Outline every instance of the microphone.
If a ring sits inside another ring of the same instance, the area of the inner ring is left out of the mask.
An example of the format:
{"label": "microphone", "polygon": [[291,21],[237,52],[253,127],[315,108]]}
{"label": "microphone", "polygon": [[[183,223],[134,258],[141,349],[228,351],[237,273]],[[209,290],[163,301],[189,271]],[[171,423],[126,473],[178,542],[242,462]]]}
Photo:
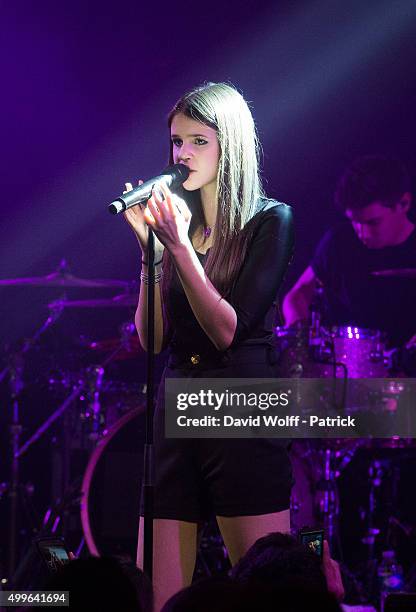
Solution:
{"label": "microphone", "polygon": [[119,213],[148,200],[151,196],[151,192],[155,185],[162,183],[168,186],[171,190],[175,190],[185,182],[189,176],[190,170],[185,164],[176,164],[167,167],[162,174],[146,181],[141,185],[132,190],[127,192],[111,203],[108,207],[109,212],[114,215]]}

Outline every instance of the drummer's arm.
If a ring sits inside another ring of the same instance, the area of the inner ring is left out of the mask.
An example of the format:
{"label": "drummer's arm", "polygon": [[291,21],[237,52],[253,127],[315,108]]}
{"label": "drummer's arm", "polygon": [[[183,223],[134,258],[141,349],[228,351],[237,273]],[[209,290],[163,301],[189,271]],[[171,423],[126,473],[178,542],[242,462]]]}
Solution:
{"label": "drummer's arm", "polygon": [[309,319],[309,308],[313,298],[316,286],[317,278],[311,266],[308,266],[296,283],[292,289],[288,292],[283,301],[282,307],[285,325],[289,326],[295,323],[299,320]]}
{"label": "drummer's arm", "polygon": [[412,348],[416,346],[416,334],[414,334],[407,342],[405,345],[405,348],[408,349]]}
{"label": "drummer's arm", "polygon": [[[135,323],[141,345],[144,350],[147,350],[148,339],[147,334],[147,285],[141,280],[138,306],[135,315]],[[163,345],[163,335],[164,331],[162,307],[161,289],[160,282],[155,284],[155,332],[154,351],[156,354],[161,352]],[[148,275],[148,267],[144,264],[142,264],[142,270],[144,274]],[[155,266],[155,275],[160,272],[159,266]]]}

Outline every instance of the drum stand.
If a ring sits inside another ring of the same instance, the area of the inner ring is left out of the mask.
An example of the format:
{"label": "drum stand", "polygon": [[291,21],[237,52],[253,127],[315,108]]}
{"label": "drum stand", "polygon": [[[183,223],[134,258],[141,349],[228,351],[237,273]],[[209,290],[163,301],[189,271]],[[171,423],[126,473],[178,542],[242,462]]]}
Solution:
{"label": "drum stand", "polygon": [[[340,511],[338,484],[338,478],[342,470],[352,458],[350,451],[342,452],[329,447],[318,451],[322,457],[322,476],[316,486],[317,503],[319,515],[329,544],[332,551],[338,550],[338,556],[342,557],[342,550],[339,535],[339,527],[338,523]],[[341,464],[339,461],[342,456]]]}
{"label": "drum stand", "polygon": [[[393,530],[401,532],[407,538],[412,538],[415,542],[416,534],[416,525],[405,523],[392,515],[389,519],[389,527],[387,539],[388,543],[390,540],[390,535]],[[413,562],[405,577],[405,582],[402,591],[412,593],[416,591],[416,562]],[[394,549],[393,545],[389,543],[389,549]]]}
{"label": "drum stand", "polygon": [[375,459],[371,461],[368,471],[369,481],[370,487],[368,501],[368,509],[365,515],[367,520],[366,531],[362,541],[367,547],[367,558],[368,564],[374,560],[374,552],[376,537],[380,534],[380,530],[374,525],[374,515],[377,504],[376,492],[381,486],[384,474],[383,464],[380,460]]}
{"label": "drum stand", "polygon": [[376,596],[378,591],[377,574],[378,561],[375,555],[375,549],[376,539],[380,534],[380,529],[376,527],[374,520],[375,512],[377,508],[377,492],[383,483],[388,467],[386,462],[378,459],[372,459],[368,469],[368,479],[370,486],[368,497],[368,506],[367,510],[362,512],[362,517],[366,519],[366,530],[361,542],[367,546],[367,559],[364,565],[363,578],[363,584],[365,584],[367,593],[372,597]]}
{"label": "drum stand", "polygon": [[319,511],[322,518],[326,536],[331,547],[333,546],[335,537],[337,532],[337,521],[339,513],[339,506],[338,489],[336,480],[335,459],[335,454],[332,449],[328,448],[323,451],[323,476],[317,486],[317,491],[320,492],[319,501]]}
{"label": "drum stand", "polygon": [[[19,464],[20,457],[28,451],[33,444],[41,438],[60,417],[67,417],[69,407],[84,393],[90,400],[83,418],[89,422],[89,430],[88,439],[92,449],[101,437],[102,427],[100,393],[106,366],[111,362],[124,347],[128,330],[123,328],[121,343],[105,360],[102,365],[91,366],[84,377],[80,377],[69,395],[24,444],[19,445],[21,428],[18,418],[17,393],[19,388],[17,376],[14,375],[14,370],[9,365],[10,378],[17,390],[12,393],[14,412],[13,410],[12,448],[13,452],[12,477],[10,488],[11,503],[9,577],[13,576],[16,563],[17,503]],[[62,457],[62,476],[61,493],[52,506],[46,511],[39,534],[55,534],[60,524],[66,529],[66,522],[65,517],[71,507],[79,505],[81,478],[77,478],[74,482],[70,483],[70,448],[71,438],[68,434],[69,427],[67,419],[64,424],[64,435]],[[62,310],[56,313],[52,313],[44,325],[31,341],[27,342],[21,353],[25,352],[56,319]],[[22,573],[20,565],[16,573],[16,578]],[[83,542],[80,542],[78,550],[82,550]]]}
{"label": "drum stand", "polygon": [[42,335],[50,326],[54,324],[61,314],[62,309],[57,308],[51,310],[47,320],[31,338],[25,341],[21,350],[12,355],[9,365],[0,372],[0,383],[8,374],[10,383],[12,406],[12,410],[10,428],[10,448],[11,454],[10,481],[8,485],[8,493],[10,501],[8,568],[9,577],[13,574],[16,563],[17,533],[18,527],[18,497],[21,490],[19,458],[20,457],[19,448],[20,439],[22,428],[20,421],[19,397],[24,387],[22,378],[24,363],[24,356],[37,342]]}

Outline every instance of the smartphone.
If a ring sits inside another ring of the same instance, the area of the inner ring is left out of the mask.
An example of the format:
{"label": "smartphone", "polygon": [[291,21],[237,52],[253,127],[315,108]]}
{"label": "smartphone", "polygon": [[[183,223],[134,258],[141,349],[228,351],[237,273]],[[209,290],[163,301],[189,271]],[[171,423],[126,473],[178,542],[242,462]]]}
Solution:
{"label": "smartphone", "polygon": [[299,536],[301,543],[309,548],[322,560],[323,554],[324,530],[320,529],[313,530],[311,529],[300,530]]}
{"label": "smartphone", "polygon": [[53,573],[70,561],[69,551],[66,546],[64,539],[60,537],[40,537],[35,539],[35,545],[42,559],[44,564],[49,572]]}

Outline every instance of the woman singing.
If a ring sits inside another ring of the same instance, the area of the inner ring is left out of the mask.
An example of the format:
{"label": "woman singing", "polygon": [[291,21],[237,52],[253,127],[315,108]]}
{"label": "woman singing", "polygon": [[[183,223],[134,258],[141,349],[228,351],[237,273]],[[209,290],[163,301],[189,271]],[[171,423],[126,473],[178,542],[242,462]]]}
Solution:
{"label": "woman singing", "polygon": [[[133,207],[124,214],[138,239],[142,253],[142,270],[139,302],[135,320],[142,348],[147,349],[147,226],[155,231],[156,288],[155,293],[155,353],[169,347],[169,359],[162,378],[155,414],[154,564],[153,569],[156,609],[160,608],[170,596],[191,582],[195,562],[198,523],[214,512],[232,563],[236,562],[258,538],[272,531],[288,532],[290,528],[289,508],[292,477],[285,441],[277,439],[164,439],[164,378],[220,378],[275,377],[272,327],[274,315],[273,305],[292,254],[293,242],[293,224],[291,207],[264,197],[258,170],[258,143],[253,118],[243,97],[229,84],[208,83],[185,94],[169,114],[170,144],[170,163],[184,163],[191,171],[178,197],[163,187],[162,194],[154,191],[145,208]],[[142,566],[143,529],[139,529],[138,565]]]}

